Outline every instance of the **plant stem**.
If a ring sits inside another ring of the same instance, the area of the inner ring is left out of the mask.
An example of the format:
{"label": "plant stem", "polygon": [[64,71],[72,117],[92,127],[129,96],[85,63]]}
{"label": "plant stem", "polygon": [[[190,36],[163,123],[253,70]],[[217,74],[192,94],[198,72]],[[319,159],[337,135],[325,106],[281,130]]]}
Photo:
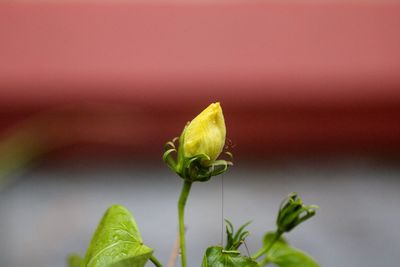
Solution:
{"label": "plant stem", "polygon": [[276,231],[274,235],[274,237],[268,246],[265,246],[261,248],[261,249],[251,256],[253,259],[257,259],[262,256],[264,255],[270,250],[277,240],[279,240],[279,239],[283,233],[279,231]]}
{"label": "plant stem", "polygon": [[150,261],[157,267],[163,267],[163,265],[158,261],[156,257],[152,255],[150,258]]}
{"label": "plant stem", "polygon": [[184,211],[187,199],[191,188],[192,182],[188,181],[185,180],[184,184],[183,185],[178,203],[178,215],[179,225],[180,247],[182,262],[182,267],[187,267],[186,255],[185,238],[185,232],[184,215]]}

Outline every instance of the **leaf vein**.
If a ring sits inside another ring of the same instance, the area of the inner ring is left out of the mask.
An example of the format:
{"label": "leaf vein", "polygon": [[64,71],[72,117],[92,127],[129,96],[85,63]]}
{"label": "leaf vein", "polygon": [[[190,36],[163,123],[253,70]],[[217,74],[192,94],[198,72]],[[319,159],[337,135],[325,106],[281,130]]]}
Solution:
{"label": "leaf vein", "polygon": [[113,247],[122,243],[129,243],[134,244],[137,242],[127,241],[121,241],[123,240],[119,241],[108,246],[104,248],[98,252],[92,257],[91,258],[87,265],[87,266],[91,266],[90,265],[99,255]]}

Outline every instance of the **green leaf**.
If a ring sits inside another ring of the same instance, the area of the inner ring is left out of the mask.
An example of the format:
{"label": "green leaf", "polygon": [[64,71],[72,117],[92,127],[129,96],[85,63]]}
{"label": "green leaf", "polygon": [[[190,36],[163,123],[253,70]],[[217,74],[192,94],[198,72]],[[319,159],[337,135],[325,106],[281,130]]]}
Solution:
{"label": "green leaf", "polygon": [[84,267],[84,261],[82,257],[80,255],[76,254],[73,254],[69,255],[67,260],[68,264],[69,267]]}
{"label": "green leaf", "polygon": [[86,267],[139,267],[143,267],[148,259],[151,257],[153,250],[150,248],[144,245],[136,223],[132,215],[125,207],[118,205],[114,205],[107,210],[97,228],[95,232],[85,256],[84,265]]}
{"label": "green leaf", "polygon": [[[275,242],[275,243],[267,253],[266,258],[263,263],[262,266],[266,265],[267,263],[271,262],[280,267],[319,267],[318,263],[309,255],[302,251],[292,247],[287,243],[287,241],[281,238]],[[267,233],[264,238],[264,246],[268,246],[274,238],[274,233]]]}
{"label": "green leaf", "polygon": [[150,253],[140,255],[116,262],[116,263],[107,266],[112,267],[143,267],[151,256],[152,254],[152,252],[148,252]]}
{"label": "green leaf", "polygon": [[207,249],[202,262],[202,267],[259,267],[259,264],[251,258],[240,255],[240,251],[226,251],[221,247],[214,246],[216,247],[210,247]]}

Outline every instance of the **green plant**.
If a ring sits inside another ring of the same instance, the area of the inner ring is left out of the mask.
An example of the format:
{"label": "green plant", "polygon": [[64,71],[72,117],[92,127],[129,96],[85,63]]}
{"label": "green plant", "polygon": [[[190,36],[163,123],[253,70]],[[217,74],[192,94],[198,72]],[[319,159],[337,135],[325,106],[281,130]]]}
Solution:
{"label": "green plant", "polygon": [[[178,174],[184,181],[178,202],[179,236],[182,267],[187,267],[187,261],[185,239],[184,211],[193,182],[205,182],[215,176],[224,172],[232,165],[231,161],[218,159],[224,148],[226,131],[224,119],[220,103],[213,103],[202,112],[185,127],[180,137],[166,143],[163,158],[169,168]],[[242,225],[236,232],[232,223],[226,219],[226,246],[213,246],[206,249],[201,267],[260,267],[272,264],[282,267],[318,267],[317,263],[307,254],[290,246],[282,236],[300,224],[315,215],[317,207],[313,205],[304,205],[301,199],[296,193],[291,193],[282,203],[279,209],[276,221],[276,230],[265,234],[262,247],[251,256],[242,255],[238,249],[250,234],[246,229],[250,222]],[[150,260],[156,267],[163,267],[153,254],[153,249],[144,244],[137,226],[133,217],[127,209],[119,205],[114,205],[107,210],[96,230],[84,258],[74,254],[69,256],[68,263],[70,267],[142,267]],[[227,156],[233,156],[228,151]]]}

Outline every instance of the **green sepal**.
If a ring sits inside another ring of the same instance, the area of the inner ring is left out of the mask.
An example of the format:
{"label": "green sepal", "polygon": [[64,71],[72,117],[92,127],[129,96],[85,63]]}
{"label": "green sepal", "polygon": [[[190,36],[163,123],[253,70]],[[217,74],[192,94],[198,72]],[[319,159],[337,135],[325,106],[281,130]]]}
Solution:
{"label": "green sepal", "polygon": [[218,161],[214,161],[210,166],[211,168],[210,173],[211,171],[211,176],[215,176],[224,173],[228,168],[228,166],[233,166],[233,163],[230,161],[220,160],[216,160]]}
{"label": "green sepal", "polygon": [[[171,141],[167,142],[164,147],[163,161],[167,164],[168,167],[176,173],[182,178],[187,181],[193,182],[197,181],[204,182],[210,180],[211,177],[224,173],[228,168],[228,166],[232,166],[234,164],[230,161],[221,160],[211,161],[209,156],[204,154],[200,154],[192,157],[185,157],[184,149],[182,144],[184,143],[184,136],[187,126],[186,126],[181,134],[179,138],[175,138]],[[175,142],[179,141],[179,147],[176,149]],[[228,152],[225,152],[228,156],[232,158],[232,154]],[[176,154],[175,157],[172,155]]]}
{"label": "green sepal", "polygon": [[240,252],[235,250],[231,251],[224,250],[223,248],[218,246],[214,246],[207,249],[203,258],[202,267],[261,267],[258,263],[249,257],[244,256],[240,255]]}
{"label": "green sepal", "polygon": [[[318,263],[309,255],[302,251],[290,246],[284,238],[280,237],[272,246],[265,255],[265,259],[259,265],[264,266],[269,263],[273,263],[279,267],[319,267]],[[263,241],[264,247],[269,247],[274,240],[276,233],[274,232],[268,232],[264,237]]]}
{"label": "green sepal", "polygon": [[163,155],[163,160],[171,170],[175,171],[176,169],[177,162],[173,159],[172,154],[172,153],[176,152],[176,150],[175,148],[171,148],[167,150],[166,150],[164,154]]}
{"label": "green sepal", "polygon": [[120,205],[114,205],[109,208],[104,215],[95,232],[85,255],[84,264],[85,267],[113,267],[115,266],[122,267],[126,266],[143,267],[152,254],[153,250],[150,248],[144,245],[137,225],[131,213],[124,207]]}
{"label": "green sepal", "polygon": [[168,167],[174,171],[176,171],[175,170],[177,166],[176,159],[173,158],[173,153],[177,153],[177,151],[175,145],[177,138],[174,138],[173,140],[166,143],[164,147],[163,161],[167,164]]}
{"label": "green sepal", "polygon": [[211,178],[211,174],[210,167],[206,166],[203,165],[203,162],[206,162],[210,160],[208,156],[204,154],[200,154],[193,157],[188,158],[184,158],[182,171],[183,176],[180,176],[183,178],[192,182],[196,181],[200,181],[202,182],[207,181]]}

